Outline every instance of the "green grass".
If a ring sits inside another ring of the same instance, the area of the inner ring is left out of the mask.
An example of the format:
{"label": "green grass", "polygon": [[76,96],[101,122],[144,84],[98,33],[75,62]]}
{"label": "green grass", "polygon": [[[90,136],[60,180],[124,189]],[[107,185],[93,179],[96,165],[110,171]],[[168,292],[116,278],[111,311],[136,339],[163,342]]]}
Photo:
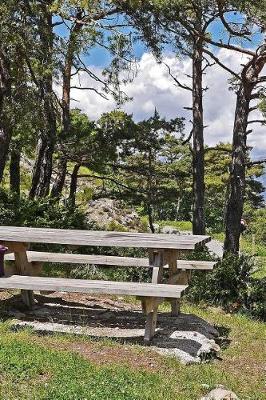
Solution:
{"label": "green grass", "polygon": [[261,279],[265,277],[266,277],[266,257],[258,257],[256,258],[257,270],[253,275],[255,278]]}
{"label": "green grass", "polygon": [[[252,242],[252,238],[248,235],[243,235],[240,240],[240,247],[241,251],[251,255],[255,255],[259,257],[266,257],[266,246],[262,243],[257,241],[253,247]],[[220,240],[222,243],[224,240],[224,233],[212,233],[211,236],[215,239]]]}
{"label": "green grass", "polygon": [[[69,335],[65,337],[59,335],[44,337],[38,336],[29,330],[14,332],[10,331],[9,323],[0,323],[0,399],[7,400],[23,399],[58,400],[83,400],[88,399],[107,400],[196,400],[217,384],[222,384],[234,390],[242,400],[261,400],[266,399],[265,384],[265,371],[262,366],[265,361],[265,342],[266,334],[265,325],[242,316],[236,315],[227,315],[216,309],[207,310],[185,305],[183,310],[188,313],[194,313],[229,332],[229,347],[221,351],[221,359],[211,363],[201,365],[185,366],[175,360],[154,355],[160,363],[160,370],[151,371],[133,366],[130,362],[126,363],[121,355],[121,362],[106,364],[96,364],[72,350],[76,342],[82,340],[83,345],[92,344],[92,340]],[[142,357],[148,351],[151,358],[151,351],[137,346],[122,345],[128,347],[136,356],[141,353]],[[102,345],[117,349],[118,358],[121,351],[121,345],[107,340]],[[96,342],[95,351],[99,351],[102,342]]]}
{"label": "green grass", "polygon": [[159,227],[169,226],[173,227],[181,231],[191,231],[192,229],[192,223],[189,221],[158,221],[160,222],[155,222],[157,223],[161,226]]}

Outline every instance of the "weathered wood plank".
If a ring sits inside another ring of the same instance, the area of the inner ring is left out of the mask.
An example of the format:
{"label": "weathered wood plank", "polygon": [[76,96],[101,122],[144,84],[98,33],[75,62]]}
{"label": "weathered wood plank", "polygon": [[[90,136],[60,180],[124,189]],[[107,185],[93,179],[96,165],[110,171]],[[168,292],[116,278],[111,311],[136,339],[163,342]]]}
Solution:
{"label": "weathered wood plank", "polygon": [[163,251],[150,250],[149,255],[149,267],[152,268],[152,283],[155,284],[161,283],[163,279],[163,275],[164,259],[163,257],[164,255]]}
{"label": "weathered wood plank", "polygon": [[[38,251],[27,251],[28,261],[32,263],[37,262],[46,262],[80,264],[89,264],[128,267],[144,267],[148,268],[153,266],[147,258],[121,257],[116,256],[94,255],[86,255],[66,253],[36,252]],[[216,262],[203,261],[199,261],[177,260],[177,269],[202,270],[212,270]],[[14,261],[14,254],[10,253],[5,255],[5,260],[10,261]],[[164,268],[168,268],[168,264],[164,264]]]}
{"label": "weathered wood plank", "polygon": [[124,282],[102,281],[95,280],[95,281],[76,279],[41,277],[37,277],[15,275],[8,277],[0,278],[0,288],[5,289],[41,290],[84,293],[124,295],[129,295],[149,297],[163,297],[180,298],[181,294],[186,288],[188,286],[178,285],[157,284],[145,283]]}
{"label": "weathered wood plank", "polygon": [[[173,283],[171,281],[171,277],[176,274],[177,270],[177,260],[180,255],[180,251],[174,250],[168,250],[164,252],[165,256],[165,261],[169,266],[169,283]],[[171,299],[171,313],[173,316],[177,316],[179,314],[180,310],[180,304],[179,300],[175,299]]]}
{"label": "weathered wood plank", "polygon": [[2,226],[0,229],[0,243],[20,242],[22,237],[26,243],[49,243],[71,245],[107,246],[128,247],[152,248],[163,249],[193,249],[210,241],[210,236],[194,235],[178,235],[156,234],[125,232],[114,232],[98,231],[76,230],[38,228],[20,227]]}
{"label": "weathered wood plank", "polygon": [[[14,254],[15,259],[15,263],[16,269],[18,274],[23,275],[31,275],[32,269],[31,265],[28,260],[27,255],[27,245],[25,245],[18,243],[17,246],[16,250]],[[22,300],[27,307],[31,309],[34,304],[34,298],[33,291],[29,290],[24,290],[22,287],[21,289],[23,289],[21,292]]]}
{"label": "weathered wood plank", "polygon": [[[145,267],[148,268],[149,266],[149,262],[147,258],[122,257],[116,256],[94,255],[88,255],[65,253],[38,252],[33,251],[28,251],[27,253],[29,262],[43,262],[60,263],[83,264],[89,264],[115,266]],[[10,261],[14,261],[14,254],[10,253],[5,256],[5,260]]]}
{"label": "weathered wood plank", "polygon": [[216,263],[217,262],[209,261],[202,261],[192,260],[194,261],[188,260],[177,260],[177,269],[194,270],[212,270],[214,267]]}
{"label": "weathered wood plank", "polygon": [[146,320],[144,338],[144,342],[149,343],[150,343],[155,333],[157,322],[158,310],[158,306],[157,299],[149,298],[151,299],[146,299],[145,303],[146,316]]}

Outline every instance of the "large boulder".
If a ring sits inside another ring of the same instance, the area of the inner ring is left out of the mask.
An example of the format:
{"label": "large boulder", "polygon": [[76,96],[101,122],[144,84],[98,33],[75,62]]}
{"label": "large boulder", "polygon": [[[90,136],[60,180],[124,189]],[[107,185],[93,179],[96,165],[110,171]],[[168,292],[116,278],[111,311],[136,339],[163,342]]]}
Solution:
{"label": "large boulder", "polygon": [[100,198],[102,199],[93,200],[88,203],[88,207],[86,213],[87,217],[89,221],[95,223],[99,229],[110,230],[122,230],[124,229],[130,231],[141,231],[142,227],[141,221],[139,216],[135,211],[124,206],[122,202],[115,200],[107,198]]}

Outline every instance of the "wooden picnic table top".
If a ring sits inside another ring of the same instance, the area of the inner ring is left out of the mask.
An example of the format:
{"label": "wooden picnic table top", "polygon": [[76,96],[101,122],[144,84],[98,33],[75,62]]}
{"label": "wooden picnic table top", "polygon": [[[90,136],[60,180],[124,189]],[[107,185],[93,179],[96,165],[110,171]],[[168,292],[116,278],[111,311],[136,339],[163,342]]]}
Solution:
{"label": "wooden picnic table top", "polygon": [[157,234],[126,232],[102,231],[82,230],[60,229],[40,228],[5,226],[0,226],[0,243],[8,244],[8,242],[54,244],[70,245],[127,247],[155,249],[193,250],[195,247],[203,245],[211,240],[210,236],[196,235]]}

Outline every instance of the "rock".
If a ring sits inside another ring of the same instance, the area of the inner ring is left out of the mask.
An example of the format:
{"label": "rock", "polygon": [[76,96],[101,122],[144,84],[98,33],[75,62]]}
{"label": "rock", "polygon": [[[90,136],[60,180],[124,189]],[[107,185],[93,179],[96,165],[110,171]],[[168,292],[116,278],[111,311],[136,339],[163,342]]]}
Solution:
{"label": "rock", "polygon": [[201,398],[200,400],[238,400],[238,398],[235,393],[229,390],[228,390],[221,385],[220,386],[212,390],[206,396]]}
{"label": "rock", "polygon": [[153,225],[155,232],[156,233],[160,233],[160,225],[156,223],[153,224]]}
{"label": "rock", "polygon": [[219,353],[220,349],[219,345],[212,339],[207,338],[205,335],[198,332],[192,331],[187,331],[177,330],[170,335],[170,339],[176,340],[180,342],[179,346],[181,351],[181,344],[183,340],[184,346],[182,350],[183,352],[179,357],[184,364],[199,363],[208,359],[214,354]]}
{"label": "rock", "polygon": [[177,235],[181,233],[178,231],[179,230],[171,226],[165,226],[161,229],[161,233],[168,234],[177,234]]}
{"label": "rock", "polygon": [[89,222],[94,222],[100,229],[109,230],[120,230],[124,227],[126,231],[141,231],[142,226],[141,221],[138,215],[134,210],[124,207],[123,203],[117,200],[106,198],[96,200],[88,202],[88,208],[86,214]]}

